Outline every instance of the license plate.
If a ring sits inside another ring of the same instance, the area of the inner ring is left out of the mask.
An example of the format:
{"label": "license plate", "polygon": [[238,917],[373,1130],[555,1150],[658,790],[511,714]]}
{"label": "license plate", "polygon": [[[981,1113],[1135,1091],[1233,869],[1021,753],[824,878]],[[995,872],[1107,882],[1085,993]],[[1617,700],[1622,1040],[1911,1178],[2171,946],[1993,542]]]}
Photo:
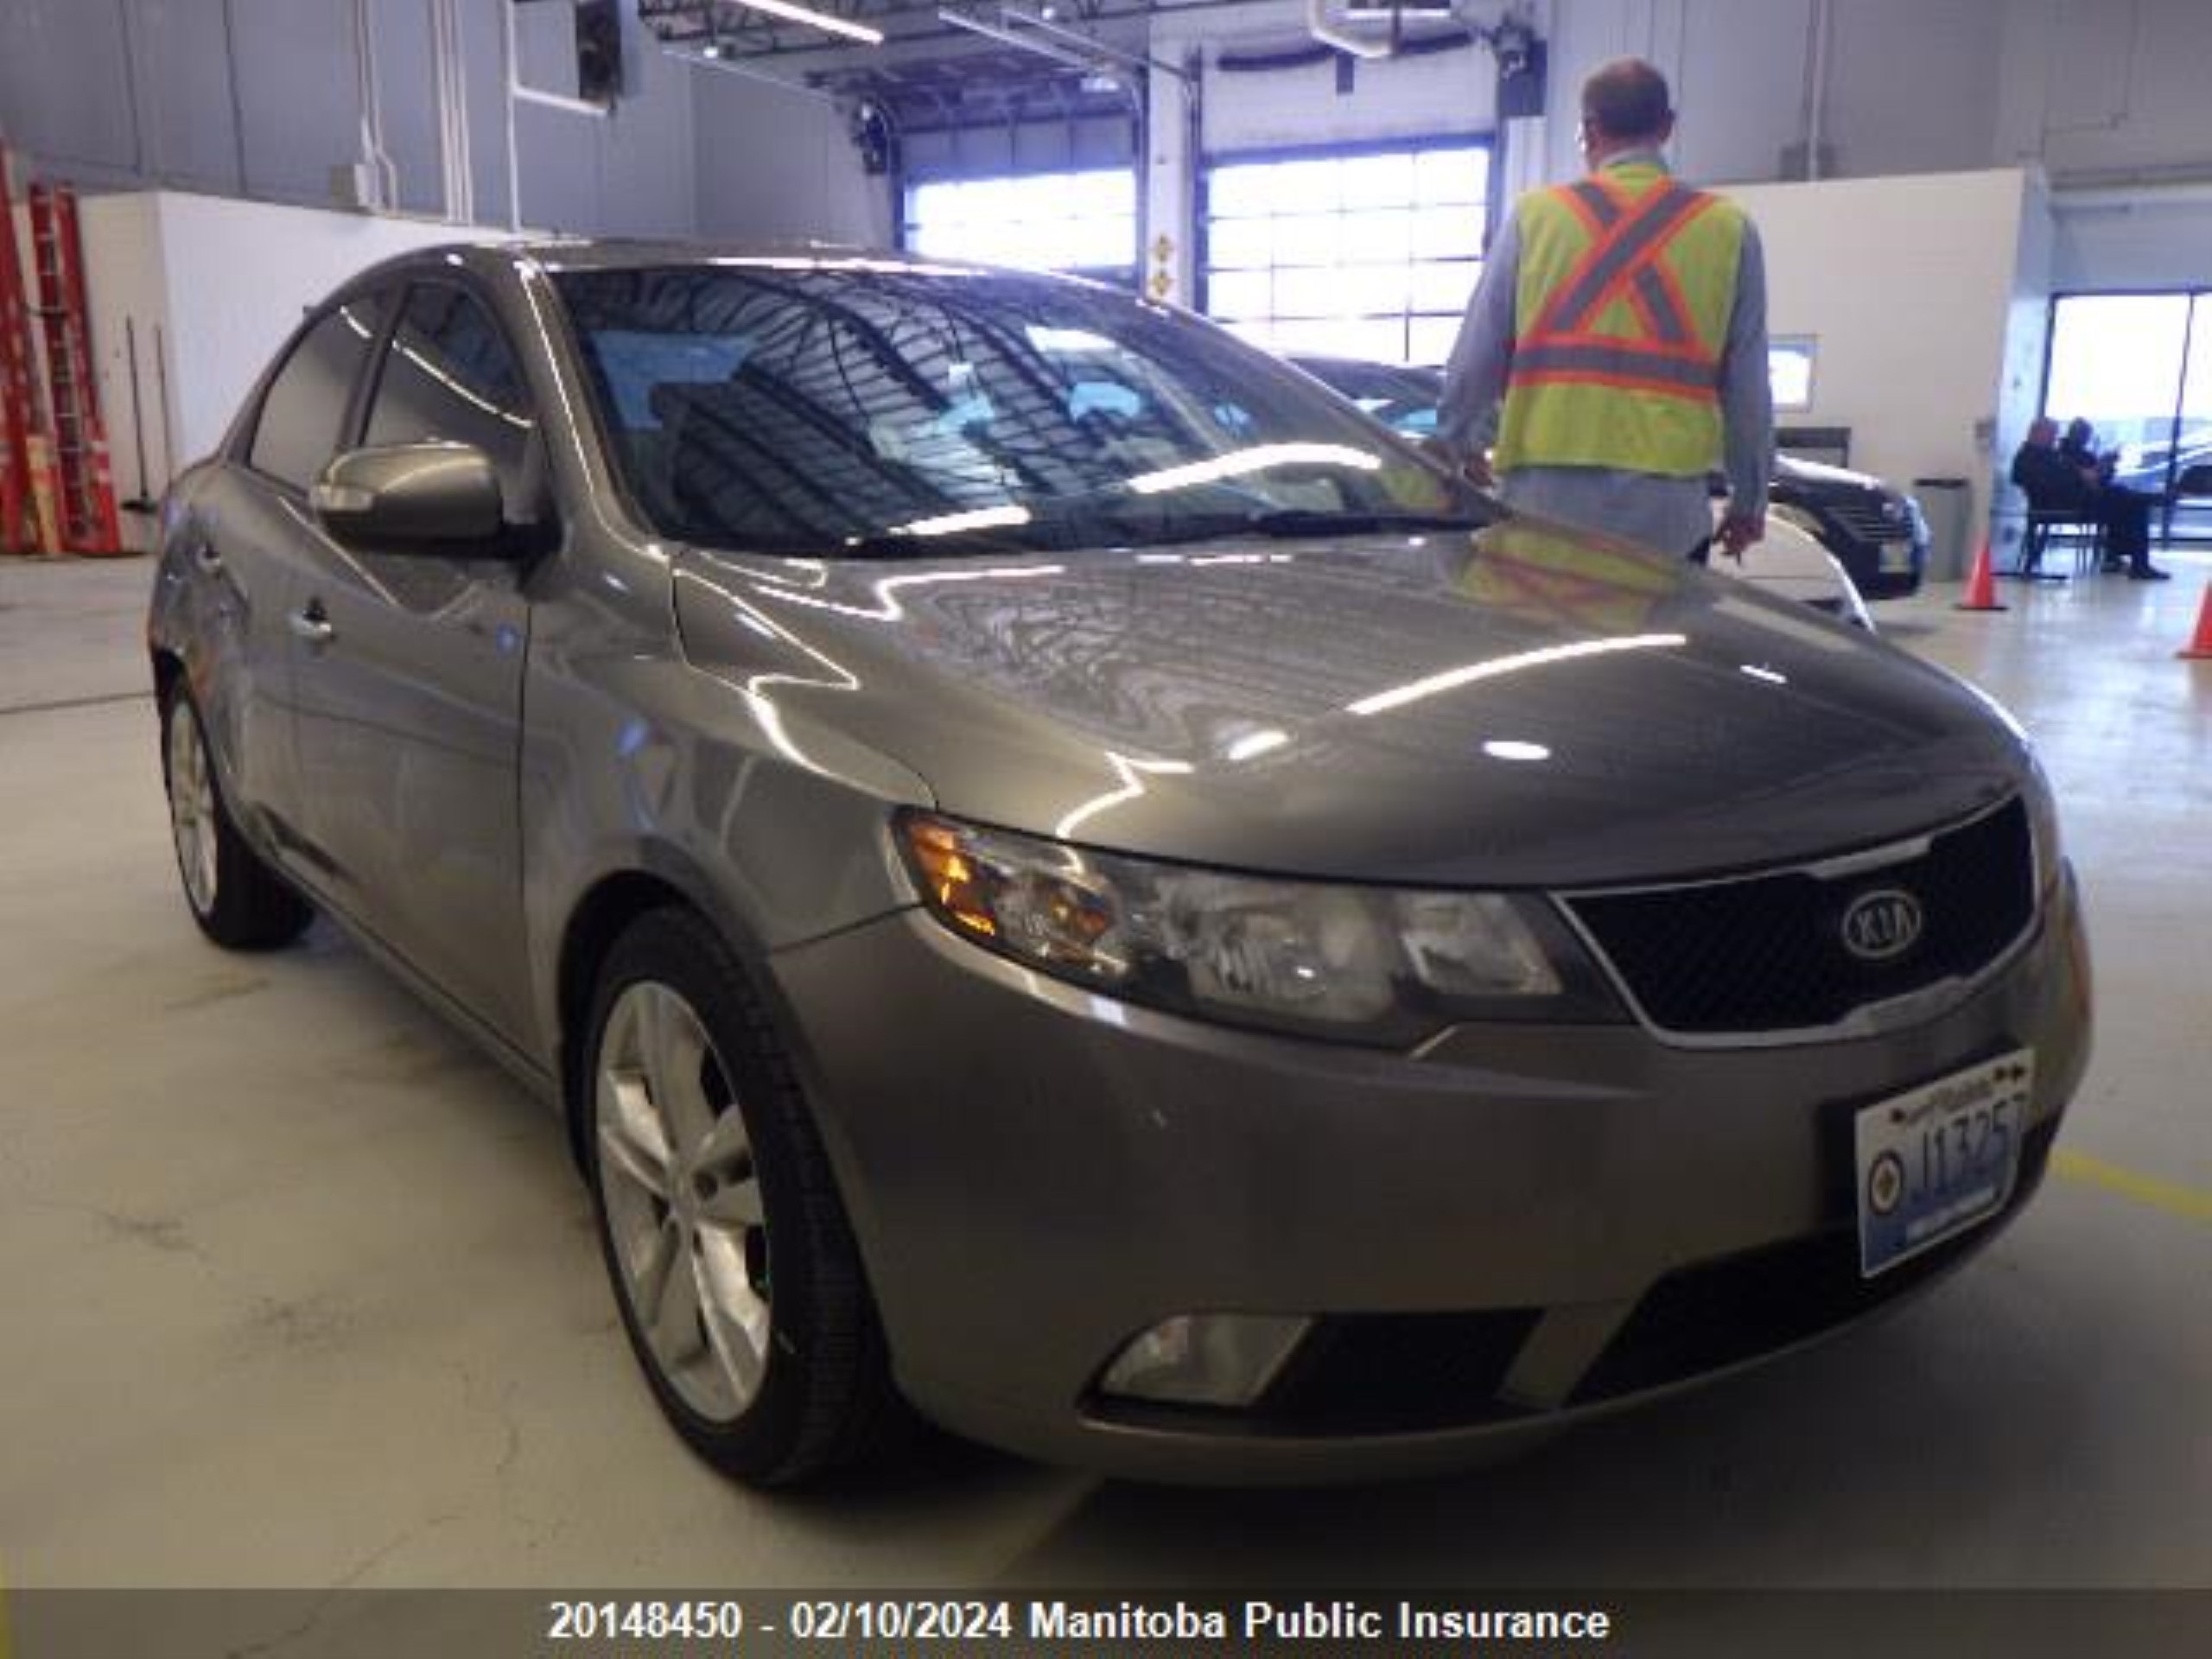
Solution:
{"label": "license plate", "polygon": [[1912,544],[1909,542],[1885,543],[1879,550],[1879,567],[1885,573],[1897,573],[1910,570],[1912,560]]}
{"label": "license plate", "polygon": [[1860,1109],[1854,1122],[1858,1221],[1862,1276],[1871,1278],[1988,1217],[2002,1207],[2014,1187],[2033,1076],[2033,1051],[2023,1048]]}

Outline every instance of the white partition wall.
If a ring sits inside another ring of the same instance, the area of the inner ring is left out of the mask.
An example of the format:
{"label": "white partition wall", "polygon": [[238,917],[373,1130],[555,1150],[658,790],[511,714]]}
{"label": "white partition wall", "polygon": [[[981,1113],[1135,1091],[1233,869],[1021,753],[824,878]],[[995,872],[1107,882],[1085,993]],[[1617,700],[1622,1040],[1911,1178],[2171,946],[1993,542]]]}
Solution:
{"label": "white partition wall", "polygon": [[1853,463],[1908,487],[1914,476],[1960,476],[1972,481],[1977,516],[2004,505],[1993,489],[2035,396],[2050,256],[2049,207],[2028,172],[2012,169],[1728,188],[1758,223],[1768,258],[1770,333],[1817,341],[1811,408],[1780,417],[1786,423],[1851,428]]}
{"label": "white partition wall", "polygon": [[[484,234],[437,221],[346,213],[170,192],[86,196],[80,206],[92,341],[118,501],[158,498],[172,476],[219,443],[245,391],[308,307],[365,266],[413,248]],[[146,515],[122,514],[126,540],[143,545]]]}

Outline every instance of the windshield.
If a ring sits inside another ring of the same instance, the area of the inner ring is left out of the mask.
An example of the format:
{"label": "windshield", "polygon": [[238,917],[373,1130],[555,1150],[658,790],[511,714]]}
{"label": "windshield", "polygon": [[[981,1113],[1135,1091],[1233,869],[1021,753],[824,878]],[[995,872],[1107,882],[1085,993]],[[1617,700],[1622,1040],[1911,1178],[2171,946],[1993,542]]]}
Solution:
{"label": "windshield", "polygon": [[1417,439],[1430,436],[1436,429],[1443,384],[1441,372],[1418,368],[1402,368],[1347,359],[1299,359],[1300,366],[1357,404],[1364,411],[1407,435]]}
{"label": "windshield", "polygon": [[1276,361],[1203,322],[1100,289],[1049,278],[829,257],[738,259],[652,269],[568,271],[556,276],[620,470],[638,505],[661,533],[705,545],[763,552],[918,558],[975,549],[1136,546],[1241,533],[1300,536],[1482,522],[1491,515],[1480,497],[1384,437]]}

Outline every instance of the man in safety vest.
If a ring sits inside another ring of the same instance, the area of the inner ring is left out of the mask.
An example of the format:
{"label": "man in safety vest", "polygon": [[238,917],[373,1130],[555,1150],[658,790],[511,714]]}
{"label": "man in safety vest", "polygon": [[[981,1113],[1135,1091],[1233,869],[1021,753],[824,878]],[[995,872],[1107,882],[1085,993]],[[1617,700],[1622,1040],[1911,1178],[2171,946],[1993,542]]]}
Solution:
{"label": "man in safety vest", "polygon": [[1478,432],[1503,398],[1493,466],[1502,498],[1513,507],[1698,558],[1714,535],[1708,474],[1724,469],[1732,495],[1716,540],[1732,557],[1763,537],[1772,441],[1764,262],[1754,226],[1734,204],[1674,181],[1660,154],[1675,123],[1664,77],[1643,60],[1620,59],[1600,67],[1583,86],[1580,140],[1592,171],[1584,180],[1523,195],[1495,238],[1447,368],[1435,442],[1480,476]]}

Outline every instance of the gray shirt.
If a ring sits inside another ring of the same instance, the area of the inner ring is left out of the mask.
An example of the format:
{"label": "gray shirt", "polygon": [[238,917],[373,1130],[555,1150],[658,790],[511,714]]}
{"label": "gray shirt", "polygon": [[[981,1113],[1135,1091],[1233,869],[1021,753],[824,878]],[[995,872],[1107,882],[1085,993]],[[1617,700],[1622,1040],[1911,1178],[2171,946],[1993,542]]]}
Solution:
{"label": "gray shirt", "polygon": [[[1688,554],[1710,535],[1713,523],[1708,482],[1702,477],[1685,480],[1601,467],[1521,467],[1500,477],[1498,493],[1518,511],[1617,534],[1679,555]],[[1764,513],[1773,443],[1771,397],[1767,365],[1766,297],[1763,250],[1755,226],[1746,220],[1735,291],[1721,357],[1719,398],[1724,435],[1724,466],[1735,514],[1748,516]],[[1462,460],[1484,445],[1505,391],[1513,354],[1520,251],[1517,215],[1510,215],[1491,245],[1446,369],[1436,440]],[[1656,154],[1643,152],[1614,157],[1607,165],[1664,164]]]}

